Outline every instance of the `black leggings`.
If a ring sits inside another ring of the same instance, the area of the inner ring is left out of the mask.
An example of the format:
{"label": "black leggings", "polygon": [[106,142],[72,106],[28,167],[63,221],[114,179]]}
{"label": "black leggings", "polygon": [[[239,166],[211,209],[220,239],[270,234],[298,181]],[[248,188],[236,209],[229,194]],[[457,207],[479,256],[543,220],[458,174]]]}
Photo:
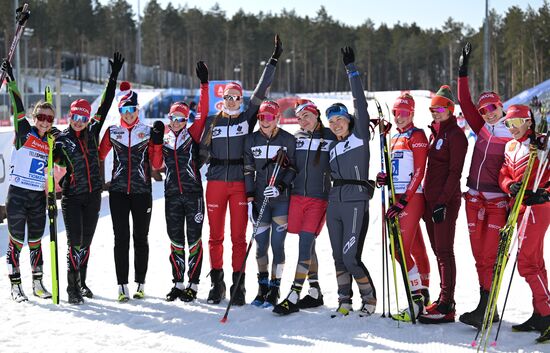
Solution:
{"label": "black leggings", "polygon": [[129,219],[129,214],[132,213],[133,232],[134,254],[135,282],[140,283],[144,283],[148,265],[149,246],[148,243],[148,235],[151,216],[152,202],[152,193],[138,194],[129,194],[117,192],[110,192],[109,197],[109,201],[115,239],[114,254],[117,278],[118,284],[128,284],[129,260],[130,228]]}

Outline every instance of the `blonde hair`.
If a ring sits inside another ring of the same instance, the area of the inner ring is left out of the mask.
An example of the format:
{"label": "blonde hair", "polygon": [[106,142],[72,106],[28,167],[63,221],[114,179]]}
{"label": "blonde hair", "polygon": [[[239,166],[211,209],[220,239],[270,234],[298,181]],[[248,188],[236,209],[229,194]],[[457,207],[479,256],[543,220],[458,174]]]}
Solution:
{"label": "blonde hair", "polygon": [[51,103],[41,100],[35,104],[32,114],[33,118],[36,115],[39,109],[50,109],[55,115],[55,109],[53,105]]}

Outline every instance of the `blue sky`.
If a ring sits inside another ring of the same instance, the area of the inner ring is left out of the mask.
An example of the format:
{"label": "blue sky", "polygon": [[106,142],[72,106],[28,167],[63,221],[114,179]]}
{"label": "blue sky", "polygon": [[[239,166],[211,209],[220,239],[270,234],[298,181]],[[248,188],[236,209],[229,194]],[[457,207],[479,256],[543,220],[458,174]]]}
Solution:
{"label": "blue sky", "polygon": [[[485,0],[455,0],[451,1],[441,0],[378,0],[350,0],[324,1],[310,0],[306,1],[292,0],[272,0],[268,1],[238,0],[225,1],[204,0],[171,1],[175,7],[187,5],[205,10],[209,9],[217,2],[229,17],[241,8],[250,13],[267,12],[278,13],[283,9],[295,9],[298,14],[314,16],[320,6],[324,6],[333,18],[343,23],[354,26],[362,24],[368,17],[377,25],[385,23],[391,26],[397,22],[406,23],[416,22],[421,28],[440,28],[448,17],[452,16],[456,20],[476,28],[482,25],[485,8]],[[516,5],[525,10],[529,5],[536,10],[543,4],[543,0],[489,0],[489,6],[497,10],[502,16],[510,6]],[[136,12],[138,0],[126,0],[134,6]],[[170,2],[166,0],[156,0],[164,7]],[[148,0],[140,0],[141,11],[145,6]],[[109,0],[100,0],[102,4]]]}

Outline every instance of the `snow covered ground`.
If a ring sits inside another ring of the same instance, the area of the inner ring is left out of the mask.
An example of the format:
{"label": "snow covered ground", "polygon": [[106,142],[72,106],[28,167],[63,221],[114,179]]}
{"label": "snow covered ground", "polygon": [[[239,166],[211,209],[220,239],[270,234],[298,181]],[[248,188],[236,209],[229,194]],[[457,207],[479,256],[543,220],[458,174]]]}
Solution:
{"label": "snow covered ground", "polygon": [[[208,243],[208,221],[204,223],[203,242],[206,248],[197,302],[192,303],[176,302],[168,303],[163,299],[172,286],[170,265],[168,261],[169,245],[164,216],[163,184],[156,181],[153,186],[154,201],[149,240],[151,247],[145,300],[132,300],[125,304],[118,304],[113,254],[113,235],[107,192],[103,197],[101,213],[93,244],[89,267],[88,283],[96,296],[80,307],[67,304],[65,266],[66,236],[62,220],[58,220],[61,302],[58,306],[32,296],[28,247],[24,248],[21,257],[23,284],[30,302],[18,304],[11,301],[6,266],[0,264],[0,352],[216,352],[375,352],[474,352],[470,345],[476,330],[459,323],[437,325],[407,324],[380,317],[382,306],[380,195],[378,191],[370,205],[371,218],[362,258],[376,285],[379,302],[376,314],[365,319],[354,315],[343,318],[330,319],[330,315],[337,305],[336,282],[327,229],[318,238],[317,249],[320,262],[320,283],[324,294],[325,306],[284,317],[275,316],[268,310],[248,306],[232,308],[227,324],[219,323],[228,301],[220,305],[206,304],[210,281],[206,276],[209,270]],[[535,345],[537,333],[512,333],[510,325],[525,321],[532,313],[530,291],[523,279],[516,273],[497,346],[489,351],[506,352],[549,352],[549,345]],[[458,272],[456,293],[457,315],[471,310],[477,305],[478,285],[469,243],[465,213],[461,210],[457,224],[455,249]],[[289,233],[286,242],[286,266],[282,286],[282,296],[288,293],[297,260],[298,237]],[[248,302],[252,301],[257,291],[254,249],[248,261],[246,283]],[[430,295],[437,298],[439,279],[436,264],[432,251],[428,249],[432,267]],[[44,238],[45,282],[51,289],[49,243],[47,233]],[[378,140],[377,136],[371,144],[371,177],[379,170]],[[8,238],[6,223],[0,226],[0,262],[4,262]],[[226,283],[230,284],[230,241],[227,235],[225,243],[225,259]],[[418,125],[425,128],[428,116],[425,115]],[[401,288],[400,304],[404,308],[406,301]],[[503,288],[507,286],[511,265],[509,265]],[[499,302],[500,309],[504,298],[504,289]],[[463,172],[464,178],[468,172],[467,164]],[[130,283],[131,291],[135,290],[135,285]],[[130,280],[133,272],[131,265]]]}

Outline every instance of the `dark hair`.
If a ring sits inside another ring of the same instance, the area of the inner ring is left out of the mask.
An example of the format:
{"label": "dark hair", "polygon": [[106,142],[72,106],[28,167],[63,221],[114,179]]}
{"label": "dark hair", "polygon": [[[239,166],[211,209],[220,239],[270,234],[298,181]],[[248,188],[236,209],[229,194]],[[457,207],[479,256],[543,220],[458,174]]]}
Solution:
{"label": "dark hair", "polygon": [[314,162],[315,167],[318,163],[319,165],[322,146],[324,143],[324,126],[320,118],[320,113],[318,116],[318,123],[315,127],[320,129],[320,142],[316,151]]}
{"label": "dark hair", "polygon": [[219,119],[222,115],[222,112],[219,112],[214,118],[206,136],[204,143],[205,146],[210,146],[212,139],[213,130]]}

